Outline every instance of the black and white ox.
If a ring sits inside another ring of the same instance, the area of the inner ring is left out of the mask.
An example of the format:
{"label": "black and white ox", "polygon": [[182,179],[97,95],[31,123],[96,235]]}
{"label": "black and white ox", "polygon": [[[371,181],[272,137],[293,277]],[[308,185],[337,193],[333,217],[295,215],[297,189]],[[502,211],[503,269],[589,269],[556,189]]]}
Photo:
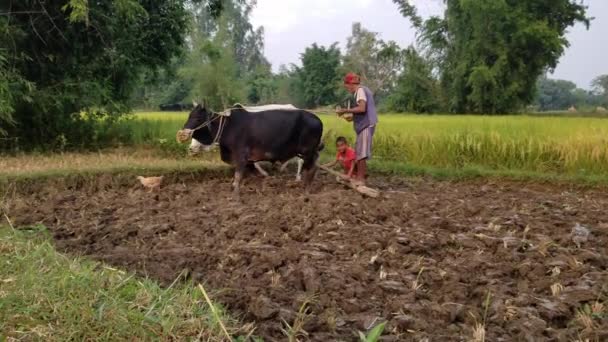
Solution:
{"label": "black and white ox", "polygon": [[297,156],[301,158],[304,183],[308,191],[316,172],[316,161],[323,146],[321,141],[323,130],[322,122],[317,116],[307,111],[296,109],[271,109],[252,112],[241,106],[237,106],[223,113],[214,113],[202,106],[197,104],[189,116],[182,130],[192,135],[192,139],[203,145],[203,149],[210,149],[215,142],[219,145],[221,160],[235,167],[235,173],[233,185],[234,193],[238,198],[240,184],[247,166],[260,162],[278,162],[285,163]]}
{"label": "black and white ox", "polygon": [[[235,104],[233,108],[241,108],[251,113],[255,113],[273,110],[289,110],[295,112],[298,108],[290,104],[288,105],[268,105],[249,107],[245,107],[239,104]],[[208,152],[213,149],[213,145],[204,145],[194,138],[192,138],[188,151],[191,156],[197,155],[203,151]],[[296,181],[301,181],[301,175],[304,162],[302,158],[298,157],[295,157],[283,163],[281,163],[280,172],[284,172],[290,163],[295,161],[297,164]],[[264,177],[268,177],[269,175],[262,167],[263,162],[254,162],[253,164],[256,170]]]}

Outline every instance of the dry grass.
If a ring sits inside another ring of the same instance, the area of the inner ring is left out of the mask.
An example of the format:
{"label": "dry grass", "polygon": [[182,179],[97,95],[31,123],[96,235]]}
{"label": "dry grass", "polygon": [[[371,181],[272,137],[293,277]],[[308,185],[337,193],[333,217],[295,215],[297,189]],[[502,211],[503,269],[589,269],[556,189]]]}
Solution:
{"label": "dry grass", "polygon": [[[186,159],[179,157],[162,156],[157,149],[116,149],[95,153],[69,153],[41,155],[37,154],[30,154],[14,156],[5,156],[0,159],[0,176],[12,176],[28,174],[69,173],[76,171],[93,171],[111,169],[134,169],[151,167],[158,168],[176,169],[201,166],[201,159]],[[220,164],[217,159],[207,159],[204,163],[213,164]]]}
{"label": "dry grass", "polygon": [[303,340],[307,340],[308,334],[304,329],[305,325],[312,316],[310,312],[310,305],[315,301],[315,295],[305,299],[301,305],[292,325],[285,321],[283,321],[284,328],[281,330],[287,339],[288,342],[298,342]]}
{"label": "dry grass", "polygon": [[558,283],[555,283],[550,286],[551,292],[553,297],[558,297],[563,292],[564,288],[562,284]]}

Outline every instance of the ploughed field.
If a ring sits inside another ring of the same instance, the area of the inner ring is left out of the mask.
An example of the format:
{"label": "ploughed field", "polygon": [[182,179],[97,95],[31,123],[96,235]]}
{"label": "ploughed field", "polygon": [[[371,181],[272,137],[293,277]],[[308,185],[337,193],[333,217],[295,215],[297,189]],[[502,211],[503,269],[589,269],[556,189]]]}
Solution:
{"label": "ploughed field", "polygon": [[245,322],[254,322],[257,334],[272,342],[286,340],[283,330],[301,328],[302,341],[354,341],[358,333],[387,320],[384,337],[386,341],[458,341],[480,339],[484,330],[486,341],[537,341],[608,340],[608,194],[605,190],[501,181],[446,182],[422,179],[380,178],[370,184],[384,191],[380,199],[367,199],[335,183],[331,177],[318,174],[312,194],[304,195],[301,185],[293,183],[291,174],[268,179],[248,178],[242,188],[242,203],[231,202],[229,177],[218,176],[197,180],[175,178],[158,193],[148,193],[133,183],[133,188],[108,185],[70,189],[49,185],[34,193],[20,195],[11,202],[11,213],[17,220],[16,225],[44,224],[51,230],[59,250],[80,254],[149,276],[169,285],[185,270],[192,281],[203,282],[219,301]]}

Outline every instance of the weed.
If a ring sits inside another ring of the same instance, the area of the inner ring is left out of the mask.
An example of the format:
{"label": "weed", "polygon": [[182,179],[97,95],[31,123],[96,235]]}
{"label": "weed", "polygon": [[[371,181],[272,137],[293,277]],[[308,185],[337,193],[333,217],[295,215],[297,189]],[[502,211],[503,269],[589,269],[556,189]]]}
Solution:
{"label": "weed", "polygon": [[383,322],[374,327],[367,335],[367,337],[364,333],[360,332],[359,333],[359,341],[362,342],[377,342],[380,338],[384,330],[386,323],[387,322]]}
{"label": "weed", "polygon": [[312,297],[306,298],[300,306],[299,310],[294,321],[291,325],[287,322],[283,320],[284,328],[281,330],[286,337],[289,342],[299,342],[301,338],[305,338],[309,335],[304,329],[305,324],[309,320],[312,315],[309,311],[309,306],[314,302],[315,298],[313,295]]}

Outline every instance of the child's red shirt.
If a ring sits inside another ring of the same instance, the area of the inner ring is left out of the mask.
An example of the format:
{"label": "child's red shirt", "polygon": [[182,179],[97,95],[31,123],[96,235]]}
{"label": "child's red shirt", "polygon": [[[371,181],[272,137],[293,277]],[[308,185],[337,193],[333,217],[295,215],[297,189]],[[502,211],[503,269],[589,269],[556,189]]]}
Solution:
{"label": "child's red shirt", "polygon": [[340,162],[344,169],[344,172],[347,173],[350,171],[352,165],[355,161],[356,159],[356,155],[355,151],[351,147],[347,147],[344,153],[337,152],[336,160]]}

